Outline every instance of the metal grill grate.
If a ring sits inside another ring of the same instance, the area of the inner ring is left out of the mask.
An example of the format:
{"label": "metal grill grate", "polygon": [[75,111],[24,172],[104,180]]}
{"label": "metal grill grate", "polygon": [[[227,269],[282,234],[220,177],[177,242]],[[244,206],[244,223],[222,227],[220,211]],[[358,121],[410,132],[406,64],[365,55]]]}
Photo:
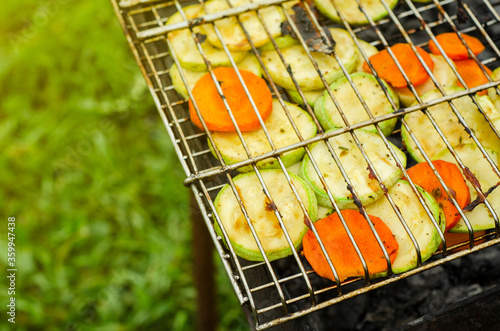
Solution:
{"label": "metal grill grate", "polygon": [[[190,122],[187,102],[175,90],[169,75],[173,63],[180,69],[182,54],[175,54],[167,34],[190,27],[190,33],[212,76],[216,80],[196,34],[192,29],[202,24],[211,23],[226,17],[235,17],[239,14],[271,6],[287,7],[287,2],[282,0],[257,1],[217,13],[204,15],[201,19],[187,20],[184,9],[193,2],[146,0],[112,1],[113,5],[154,99],[186,174],[185,185],[192,188],[211,235],[241,304],[250,306],[257,329],[265,329],[331,305],[500,242],[500,229],[497,212],[486,199],[485,204],[494,218],[495,228],[480,234],[474,232],[464,212],[460,211],[469,231],[468,238],[453,245],[447,243],[443,233],[439,231],[443,244],[430,260],[422,263],[419,246],[390,195],[386,194],[390,204],[400,219],[417,251],[417,267],[404,273],[377,279],[369,279],[367,266],[343,218],[341,218],[363,264],[365,277],[340,282],[334,266],[330,263],[337,282],[322,281],[296,249],[286,230],[285,235],[293,254],[285,259],[270,262],[264,255],[264,262],[250,262],[237,257],[232,246],[226,247],[223,242],[229,242],[226,230],[222,227],[220,236],[215,230],[214,220],[220,223],[220,217],[215,211],[214,200],[221,188],[228,184],[238,199],[241,209],[245,214],[245,207],[233,179],[237,173],[236,169],[246,165],[252,167],[269,202],[274,200],[255,163],[274,157],[281,170],[286,169],[282,157],[284,153],[303,147],[322,183],[327,182],[311,152],[311,143],[325,141],[329,151],[342,173],[348,186],[353,187],[348,169],[344,168],[328,139],[346,133],[351,136],[378,182],[382,181],[358,136],[354,130],[374,125],[391,155],[401,170],[408,168],[398,160],[393,145],[404,149],[400,137],[401,127],[406,128],[424,159],[435,170],[428,155],[403,116],[415,112],[424,113],[455,158],[462,171],[467,168],[427,107],[447,102],[495,173],[500,178],[497,161],[492,158],[452,101],[470,95],[474,103],[480,108],[493,132],[499,137],[499,132],[477,100],[476,93],[491,88],[500,92],[495,81],[447,95],[430,68],[425,63],[414,47],[427,47],[430,40],[436,41],[436,35],[443,32],[456,32],[460,37],[465,33],[477,36],[487,49],[477,57],[468,49],[471,58],[493,69],[500,66],[500,52],[497,45],[500,31],[499,1],[468,1],[436,0],[421,4],[408,0],[400,1],[393,10],[386,0],[381,1],[388,13],[387,17],[375,22],[367,15],[368,24],[361,26],[350,26],[340,12],[341,23],[334,23],[317,14],[310,2],[301,2],[317,30],[322,32],[322,25],[343,28],[348,32],[364,60],[369,58],[358,42],[363,39],[380,50],[399,42],[409,43],[435,85],[444,96],[424,103],[406,76],[405,78],[418,102],[410,107],[398,108],[384,87],[384,92],[396,111],[378,118],[372,114],[349,75],[349,71],[334,53],[342,70],[368,114],[369,120],[350,125],[343,113],[344,128],[324,132],[311,106],[304,101],[304,108],[314,120],[319,134],[309,139],[304,139],[286,106],[289,99],[284,89],[274,83],[264,65],[258,49],[245,32],[250,44],[250,50],[258,59],[275,99],[279,100],[298,138],[298,142],[282,147],[276,145],[262,120],[261,124],[272,151],[253,156],[241,132],[236,132],[247,155],[247,159],[227,165],[207,128],[202,132]],[[284,10],[286,20],[296,34],[308,57],[319,71],[308,46],[288,11]],[[379,123],[392,118],[399,118],[398,128],[387,138],[383,133]],[[440,228],[411,179],[410,186],[436,227]],[[304,214],[308,213],[289,174],[283,172]],[[219,31],[214,29],[233,67],[237,65]],[[246,220],[262,254],[263,247],[248,216]],[[340,109],[324,76],[320,73],[325,89],[336,105]],[[167,25],[168,20],[174,13],[181,13],[183,21]],[[325,189],[335,211],[340,211],[327,184]],[[466,85],[449,58],[445,57],[447,64],[451,66],[460,83]],[[479,196],[487,195],[490,187],[474,186]],[[283,62],[283,55],[267,28],[266,31]],[[292,80],[302,100],[306,97],[295,79]],[[280,223],[281,229],[285,229],[280,211],[276,210],[275,215]],[[188,87],[187,77],[181,72],[182,83]],[[390,264],[389,254],[384,250],[385,259]],[[351,190],[354,200],[359,199],[356,192]],[[214,146],[213,156],[208,144]],[[365,7],[356,0],[363,12]],[[374,233],[381,247],[381,239]],[[310,227],[317,236],[314,225]],[[360,210],[366,214],[364,206]],[[496,183],[492,182],[492,191]]]}

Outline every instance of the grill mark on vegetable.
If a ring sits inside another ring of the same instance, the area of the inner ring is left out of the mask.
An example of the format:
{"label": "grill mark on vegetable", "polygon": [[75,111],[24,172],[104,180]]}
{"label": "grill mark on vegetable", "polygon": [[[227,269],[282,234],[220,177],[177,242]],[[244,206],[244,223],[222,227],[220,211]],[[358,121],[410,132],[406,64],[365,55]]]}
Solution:
{"label": "grill mark on vegetable", "polygon": [[373,169],[368,165],[366,169],[367,169],[369,173],[368,178],[374,180],[372,179],[376,179],[376,177]]}
{"label": "grill mark on vegetable", "polygon": [[203,34],[197,32],[195,35],[196,39],[197,42],[201,44],[202,43],[206,41],[207,37],[207,35]]}
{"label": "grill mark on vegetable", "polygon": [[353,200],[353,202],[360,211],[361,213],[362,211],[362,203],[361,201],[354,193],[353,187],[349,184],[348,183],[347,188],[350,192]]}
{"label": "grill mark on vegetable", "polygon": [[276,211],[277,209],[277,208],[274,202],[272,200],[271,202],[267,202],[265,206],[265,210],[268,211]]}
{"label": "grill mark on vegetable", "polygon": [[464,175],[466,178],[472,185],[481,189],[481,185],[476,177],[468,167],[466,167],[468,166],[464,167],[464,172],[463,170]]}
{"label": "grill mark on vegetable", "polygon": [[312,226],[310,219],[305,215],[304,216],[304,224],[309,228],[313,227]]}
{"label": "grill mark on vegetable", "polygon": [[188,27],[191,28],[200,25],[206,21],[203,18],[199,17],[196,18],[192,19],[193,20],[188,20]]}
{"label": "grill mark on vegetable", "polygon": [[[327,55],[333,55],[335,43],[329,31],[326,27],[321,26],[327,37],[327,40],[323,37],[313,23],[307,12],[303,7],[302,3],[299,3],[291,7],[295,14],[290,16],[295,24],[299,33],[303,38],[310,51],[323,53]],[[281,33],[284,35],[289,35],[296,39],[299,39],[287,21],[286,21],[281,24]]]}
{"label": "grill mark on vegetable", "polygon": [[463,208],[463,210],[464,212],[469,211],[471,211],[480,204],[485,202],[485,198],[492,192],[500,185],[500,182],[498,182],[498,183],[488,189],[489,190],[483,194],[485,195],[478,194],[478,195],[475,200]]}

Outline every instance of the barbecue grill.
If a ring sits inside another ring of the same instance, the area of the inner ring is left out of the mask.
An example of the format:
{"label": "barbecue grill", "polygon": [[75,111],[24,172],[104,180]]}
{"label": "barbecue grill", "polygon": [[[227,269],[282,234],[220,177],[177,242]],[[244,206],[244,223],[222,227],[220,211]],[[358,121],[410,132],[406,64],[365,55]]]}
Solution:
{"label": "barbecue grill", "polygon": [[[285,0],[269,0],[255,1],[219,12],[208,14],[196,19],[186,20],[184,9],[188,5],[202,2],[146,0],[111,0],[114,8],[160,114],[186,175],[184,185],[192,189],[195,200],[240,303],[249,314],[254,327],[259,330],[279,325],[409,277],[477,251],[485,249],[500,242],[500,230],[498,213],[486,199],[485,204],[494,218],[495,227],[485,231],[474,231],[461,210],[469,233],[452,243],[440,233],[443,243],[428,261],[422,262],[418,245],[411,235],[418,257],[417,267],[403,273],[370,280],[362,255],[365,276],[341,282],[337,276],[335,282],[323,280],[315,273],[299,251],[292,249],[293,255],[273,262],[266,258],[261,262],[247,261],[236,256],[232,245],[226,246],[224,242],[229,242],[226,231],[217,232],[214,224],[220,221],[214,202],[216,195],[227,183],[238,196],[233,179],[237,174],[236,169],[249,165],[256,172],[265,194],[273,201],[255,163],[271,158],[275,159],[281,170],[285,169],[282,157],[284,153],[302,147],[311,159],[310,145],[346,133],[351,134],[368,164],[372,165],[354,130],[374,125],[393,157],[395,152],[390,142],[404,150],[400,136],[401,127],[411,130],[402,116],[415,112],[424,112],[453,155],[454,149],[427,108],[447,101],[460,121],[471,133],[471,137],[500,179],[500,171],[496,163],[487,152],[452,102],[458,98],[469,95],[482,111],[475,93],[489,89],[498,90],[499,81],[493,81],[427,102],[416,95],[417,103],[409,107],[398,107],[392,102],[396,112],[379,117],[373,117],[357,89],[353,87],[369,115],[369,120],[350,125],[343,115],[346,127],[326,132],[321,128],[310,105],[305,101],[302,106],[313,118],[318,128],[318,135],[304,140],[292,121],[292,126],[300,139],[297,143],[277,148],[266,128],[262,128],[273,150],[260,155],[251,155],[241,131],[236,132],[247,153],[247,159],[227,165],[214,141],[213,134],[206,128],[202,131],[193,125],[189,117],[188,102],[175,91],[169,73],[172,63],[180,69],[182,54],[176,54],[167,35],[187,27],[212,76],[213,70],[201,47],[200,38],[192,29],[198,26],[271,6],[287,7]],[[369,59],[360,46],[359,40],[364,40],[381,50],[399,42],[408,43],[415,52],[417,46],[426,48],[430,40],[436,41],[436,35],[442,32],[455,32],[461,37],[465,33],[478,37],[486,47],[485,51],[476,57],[469,48],[470,57],[492,69],[500,67],[500,52],[497,45],[500,34],[500,1],[479,0],[461,1],[444,0],[421,3],[402,0],[392,10],[387,0],[381,1],[389,15],[376,22],[366,14],[368,23],[361,26],[349,25],[340,11],[340,22],[335,23],[318,14],[311,2],[299,0],[318,33],[323,34],[323,26],[344,28],[352,37],[364,60]],[[307,59],[312,60],[311,49],[289,11],[285,11],[286,20],[307,54]],[[290,100],[284,89],[276,85],[264,69],[264,77],[268,82],[274,97],[283,103]],[[390,136],[384,138],[379,123],[397,117],[400,124]],[[346,185],[350,185],[349,173],[342,166],[330,145],[328,149],[345,177]],[[215,29],[232,66],[237,67],[219,31]],[[250,41],[250,52],[254,54],[263,68],[263,63],[258,48]],[[166,23],[174,13],[180,13],[184,20],[170,24]],[[328,187],[325,187],[334,211],[339,209]],[[437,88],[443,91],[429,67],[424,66]],[[474,186],[480,196],[487,195],[489,187]],[[283,57],[275,39],[271,37],[271,42],[283,61]],[[192,96],[186,77],[181,73],[181,80],[186,86],[188,94]],[[484,118],[498,137],[498,132],[486,114]],[[289,176],[286,177],[296,197],[300,199]],[[299,86],[294,82],[301,99],[305,100],[305,95]],[[420,143],[413,135],[414,142],[419,150],[424,151]],[[316,165],[314,168],[321,180],[326,180]],[[413,164],[408,156],[408,166],[397,164],[404,170]],[[364,6],[359,0],[355,0],[364,14]],[[344,75],[349,78],[348,70],[341,64]],[[321,77],[326,90],[331,92],[325,79]],[[261,253],[263,248],[252,229]],[[415,93],[415,89],[406,77],[410,90]],[[282,222],[279,210],[275,210],[276,217]],[[246,220],[251,229],[253,225],[247,215]],[[423,153],[426,162],[431,163],[431,159]],[[418,195],[416,186],[411,184],[413,191]],[[374,177],[380,181],[379,174],[373,173]],[[404,217],[399,213],[400,220],[404,223]],[[491,183],[491,192],[497,183]],[[445,56],[448,65],[453,63]],[[245,208],[240,198],[241,209]],[[324,41],[332,42],[325,36]],[[417,55],[422,64],[423,59]]]}

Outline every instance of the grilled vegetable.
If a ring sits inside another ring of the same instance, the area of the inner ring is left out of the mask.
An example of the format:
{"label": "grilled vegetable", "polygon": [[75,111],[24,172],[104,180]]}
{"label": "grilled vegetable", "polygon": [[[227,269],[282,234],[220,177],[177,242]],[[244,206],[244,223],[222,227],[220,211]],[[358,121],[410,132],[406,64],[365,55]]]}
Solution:
{"label": "grilled vegetable", "polygon": [[[269,201],[266,196],[256,174],[252,172],[238,175],[233,180],[245,209],[256,232],[259,240],[269,260],[275,260],[292,254],[292,249],[288,243],[283,231],[286,230],[295,248],[299,249],[302,245],[302,239],[308,228],[307,223],[316,221],[317,213],[317,206],[314,193],[303,180],[293,174],[289,174],[295,188],[311,219],[306,217],[284,174],[281,170],[273,169],[261,171],[262,177],[269,191],[273,201]],[[231,187],[227,185],[221,189],[214,202],[216,211],[229,238],[232,247],[237,255],[247,260],[256,261],[262,261],[263,257],[258,248],[256,241],[246,220]],[[277,209],[283,220],[285,229],[282,229],[275,214]],[[215,231],[222,236],[221,226],[215,221]]]}
{"label": "grilled vegetable", "polygon": [[[277,38],[281,33],[281,24],[285,19],[282,9],[276,6],[269,6],[258,10],[262,18],[262,22],[255,12],[246,12],[238,16],[245,30],[249,35],[255,47],[260,47],[270,41],[264,25],[272,36]],[[251,49],[251,45],[239,23],[236,17],[232,16],[218,20],[214,23],[218,29],[228,49],[235,51],[243,51]],[[211,0],[205,3],[205,10],[207,14],[215,13],[251,3],[250,0]],[[203,27],[208,40],[211,44],[219,48],[223,48],[221,42],[218,37],[212,24],[206,24]]]}
{"label": "grilled vegetable", "polygon": [[[360,0],[361,6],[365,13],[362,12],[357,2],[352,0],[336,1],[335,0],[336,8],[330,0],[314,0],[315,5],[321,13],[335,22],[342,23],[342,21],[337,12],[337,10],[341,12],[342,18],[352,25],[364,25],[369,23],[369,22],[364,13],[374,21],[377,21],[387,16],[388,14],[384,6],[380,0]],[[391,10],[397,5],[398,0],[385,0]]]}
{"label": "grilled vegetable", "polygon": [[[454,148],[454,150],[464,165],[472,175],[468,175],[469,180],[467,182],[473,203],[464,209],[464,213],[471,225],[473,230],[477,231],[495,228],[495,223],[491,213],[484,203],[477,199],[477,191],[471,184],[470,180],[481,186],[483,193],[485,193],[492,189],[486,198],[500,218],[500,189],[496,186],[500,183],[500,178],[495,173],[492,168],[479,149],[476,144],[462,144]],[[446,149],[436,155],[436,159],[443,160],[457,164],[455,159],[450,152]],[[449,231],[452,232],[467,233],[468,229],[464,220],[461,218],[457,225]],[[499,152],[486,148],[487,152],[498,168],[499,165]]]}
{"label": "grilled vegetable", "polygon": [[[500,141],[472,100],[468,95],[460,98],[453,99],[452,103],[479,140],[486,146],[494,150],[500,150]],[[416,137],[423,149],[431,159],[446,147],[444,142],[428,118],[424,113],[419,111],[405,115],[405,120]],[[459,122],[457,117],[453,112],[447,101],[428,108],[438,126],[452,146],[456,146],[463,143],[472,143],[473,141],[469,134]],[[425,160],[410,137],[406,128],[402,126],[401,133],[403,141],[412,157],[418,162],[423,162]],[[425,94],[422,98],[423,102],[427,102],[442,97],[439,91],[435,90]],[[449,95],[464,90],[457,87],[443,89],[447,95]]]}
{"label": "grilled vegetable", "polygon": [[[401,213],[407,226],[418,244],[420,251],[422,263],[430,258],[440,245],[442,240],[439,231],[444,232],[445,226],[445,221],[441,209],[433,197],[422,189],[417,187],[421,194],[434,219],[439,226],[439,230],[435,226],[432,220],[428,215],[415,194],[408,182],[400,180],[397,184],[390,188],[388,193],[391,197]],[[385,196],[370,205],[366,206],[367,213],[381,218],[391,230],[395,237],[399,245],[399,250],[395,260],[392,266],[392,271],[397,274],[411,269],[417,266],[417,251],[411,239],[391,205]]]}
{"label": "grilled vegetable", "polygon": [[[273,100],[273,109],[270,116],[265,122],[266,129],[269,133],[276,148],[280,148],[300,141],[285,113],[284,109],[281,105],[278,100]],[[248,158],[237,134],[236,133],[214,132],[212,136],[224,160],[228,164],[232,164],[244,160]],[[314,137],[317,131],[314,122],[307,112],[292,104],[286,102],[286,107],[304,140]],[[252,157],[266,153],[272,150],[267,138],[262,128],[242,134],[243,138],[249,149]],[[281,159],[287,167],[301,160],[305,152],[304,148],[299,148],[282,154]],[[256,164],[258,168],[280,168],[279,163],[273,158],[260,161]],[[241,172],[252,171],[252,166],[247,166],[237,169]]]}
{"label": "grilled vegetable", "polygon": [[[469,58],[468,49],[469,47],[473,54],[477,55],[482,52],[485,48],[483,44],[477,38],[470,36],[466,34],[461,34],[462,37],[467,45],[466,47],[455,32],[451,32],[447,33],[443,33],[436,36],[437,41],[444,51],[449,58],[455,60],[463,60]],[[432,39],[429,43],[429,48],[431,52],[437,55],[442,55],[438,48],[435,42]]]}
{"label": "grilled vegetable", "polygon": [[[419,60],[409,44],[400,43],[392,46],[390,48],[395,57],[406,74],[410,82],[415,86],[422,84],[430,77],[424,67]],[[407,83],[403,75],[392,58],[387,49],[385,49],[368,58],[374,69],[380,77],[395,87],[406,87]],[[432,72],[434,65],[432,59],[426,51],[421,48],[417,47],[417,51]],[[363,67],[366,72],[371,72],[366,62]]]}
{"label": "grilled vegetable", "polygon": [[[295,45],[280,50],[284,59],[289,67],[285,67],[279,55],[275,50],[262,52],[262,59],[272,79],[276,84],[281,86],[288,90],[296,90],[289,72],[291,72],[300,88],[305,91],[317,90],[325,87],[318,73],[309,59],[305,50],[302,45]],[[357,57],[357,53],[354,42],[348,32],[342,29],[332,28],[330,30],[332,36],[335,41],[335,51],[347,71],[352,72],[356,65]],[[317,52],[311,52],[311,53],[326,81],[329,84],[343,75],[340,65],[333,56]]]}
{"label": "grilled vegetable", "polygon": [[[455,74],[452,69],[443,57],[440,55],[429,54],[434,63],[433,74],[441,87],[451,87],[456,86],[457,82],[457,78]],[[402,88],[394,88],[397,94],[402,105],[408,107],[412,105],[416,100],[415,96],[407,86]],[[415,89],[418,95],[421,96],[430,91],[436,89],[434,83],[430,77],[427,81],[422,84],[415,87]]]}
{"label": "grilled vegetable", "polygon": [[[365,53],[365,54],[368,58],[378,53],[378,49],[374,46],[363,40],[358,40],[359,43],[362,49]],[[365,60],[361,52],[362,51],[358,51],[358,57],[357,66],[355,70],[357,72],[364,72],[363,66],[365,62]]]}
{"label": "grilled vegetable", "polygon": [[[294,38],[290,35],[284,35],[274,38],[277,46],[280,49],[292,46],[298,44],[299,42],[298,40]],[[259,47],[260,52],[261,51],[270,51],[275,50],[273,43],[270,41],[265,44]]]}
{"label": "grilled vegetable", "polygon": [[[251,131],[260,128],[260,123],[254,108],[241,83],[234,69],[222,67],[212,70],[219,83],[225,100],[228,104],[238,126],[241,131]],[[193,97],[206,124],[208,129],[212,131],[217,131],[234,132],[235,128],[233,123],[222,98],[217,91],[216,86],[210,74],[205,74],[196,84],[193,90]],[[250,72],[243,70],[238,70],[253,100],[262,120],[267,119],[272,111],[272,95],[264,80]],[[192,100],[189,100],[189,109],[191,121],[202,130],[201,121],[196,112]]]}
{"label": "grilled vegetable", "polygon": [[[317,99],[324,93],[325,89],[320,89],[318,90],[306,91],[302,91],[306,100],[307,103],[312,107],[314,107],[314,105]],[[297,90],[287,90],[286,91],[288,95],[292,101],[302,105],[304,105],[304,102],[301,97]]]}
{"label": "grilled vegetable", "polygon": [[[175,91],[179,93],[185,100],[190,99],[185,85],[182,80],[178,67],[174,63],[169,70],[169,74]],[[252,53],[248,53],[243,60],[238,63],[238,68],[244,70],[250,71],[251,72],[258,76],[262,76],[262,71],[258,60],[256,56]],[[188,69],[182,68],[184,74],[187,81],[187,83],[191,90],[193,89],[197,81],[209,71],[193,71]]]}
{"label": "grilled vegetable", "polygon": [[[434,197],[443,210],[444,215],[446,219],[446,232],[455,226],[461,218],[450,197],[449,197],[428,163],[424,162],[415,165],[407,170],[407,174],[417,186],[418,185]],[[442,160],[436,160],[432,162],[435,168],[448,188],[450,192],[462,210],[470,202],[470,193],[467,185],[459,168],[453,163]]]}
{"label": "grilled vegetable", "polygon": [[[367,265],[368,271],[371,278],[387,275],[388,266],[383,251],[378,242],[368,223],[372,222],[373,226],[389,255],[391,263],[395,261],[399,246],[392,232],[380,218],[370,215],[369,221],[358,211],[350,210],[341,210],[342,215]],[[355,250],[354,246],[341,222],[339,215],[335,213],[316,222],[314,226],[334,266],[340,281],[353,277],[364,276],[364,270],[360,259]],[[335,278],[316,237],[311,229],[303,237],[303,245],[305,257],[319,276],[335,281]]]}
{"label": "grilled vegetable", "polygon": [[[327,91],[325,91],[321,97],[321,101],[316,102],[314,110],[320,123],[325,130],[329,130],[346,126],[340,113],[344,113],[346,118],[350,125],[358,123],[370,119],[366,109],[359,100],[350,82],[344,77],[334,82],[330,87],[334,99],[339,103],[340,109],[338,109]],[[384,91],[374,76],[364,73],[353,73],[351,77],[352,82],[356,87],[374,118],[392,113],[394,110]],[[379,123],[380,128],[386,136],[391,134],[397,122],[397,118],[393,118]],[[398,106],[399,101],[393,90],[388,85],[383,82],[394,103]],[[371,131],[377,132],[375,126],[369,126],[364,129]]]}
{"label": "grilled vegetable", "polygon": [[[468,59],[466,60],[454,61],[457,71],[464,81],[468,88],[472,88],[488,83],[489,81],[488,77],[483,73],[482,69],[478,65],[473,59]],[[492,71],[485,66],[483,66],[488,76],[492,76]],[[458,82],[458,87],[463,87],[462,83]],[[486,91],[482,92],[486,94]]]}
{"label": "grilled vegetable", "polygon": [[[309,148],[312,156],[320,169],[331,192],[340,209],[357,209],[356,203],[360,202],[365,205],[373,202],[383,195],[384,190],[372,173],[350,133],[345,133],[331,138],[328,140],[346,172],[360,201],[355,201],[340,170],[323,141],[314,144]],[[363,145],[364,150],[380,177],[385,187],[389,188],[397,182],[403,175],[402,171],[398,168],[395,161],[379,135],[365,130],[356,130],[354,133]],[[305,155],[301,168],[300,175],[313,188],[316,193],[319,204],[326,207],[331,207],[332,205],[322,184],[308,156]],[[396,153],[402,165],[406,165],[406,155],[395,146],[389,143]]]}
{"label": "grilled vegetable", "polygon": [[[173,50],[177,56],[180,62],[182,67],[194,71],[207,71],[206,65],[201,54],[198,49],[189,29],[174,30],[168,34],[168,38],[172,44]],[[200,27],[194,27],[192,32],[196,33],[200,41],[204,53],[213,67],[230,66],[230,61],[224,50],[215,47],[205,39]],[[203,9],[201,5],[191,5],[183,9],[187,19],[193,19],[204,14]],[[170,17],[166,24],[171,24],[184,21],[179,11]],[[245,57],[247,53],[243,51],[230,53],[236,63],[240,61]]]}

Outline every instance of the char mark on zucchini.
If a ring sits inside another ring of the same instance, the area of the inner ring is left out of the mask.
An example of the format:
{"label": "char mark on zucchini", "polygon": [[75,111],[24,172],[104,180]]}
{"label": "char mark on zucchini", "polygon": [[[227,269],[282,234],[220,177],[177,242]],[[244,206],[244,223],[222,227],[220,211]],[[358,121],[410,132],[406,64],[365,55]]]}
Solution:
{"label": "char mark on zucchini", "polygon": [[[320,52],[329,55],[333,55],[334,53],[335,42],[332,37],[327,27],[321,27],[324,33],[327,37],[327,41],[322,35],[313,22],[307,12],[303,7],[302,3],[299,3],[290,8],[295,12],[291,17],[299,32],[308,47],[309,50],[315,52]],[[298,40],[298,38],[288,21],[284,21],[281,25],[281,31],[283,35],[289,35]]]}

